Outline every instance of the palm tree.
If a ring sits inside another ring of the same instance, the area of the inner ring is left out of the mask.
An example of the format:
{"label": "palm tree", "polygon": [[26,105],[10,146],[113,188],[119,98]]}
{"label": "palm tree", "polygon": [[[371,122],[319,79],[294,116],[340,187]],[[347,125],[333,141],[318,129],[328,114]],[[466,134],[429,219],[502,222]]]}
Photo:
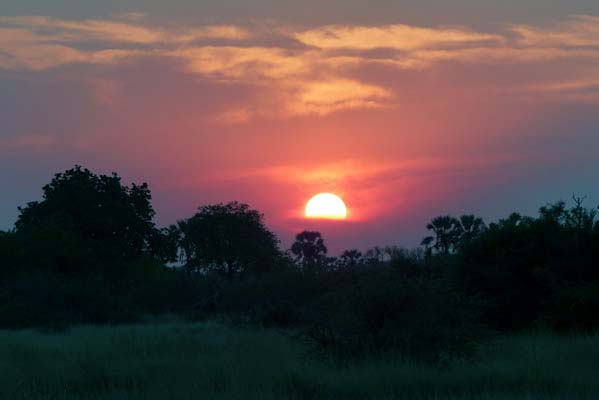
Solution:
{"label": "palm tree", "polygon": [[463,246],[468,243],[469,243],[486,229],[486,226],[482,218],[477,217],[473,215],[462,215],[459,220],[460,224],[461,235],[459,239],[459,245]]}
{"label": "palm tree", "polygon": [[432,246],[436,251],[444,255],[449,255],[457,243],[461,235],[462,228],[461,227],[460,221],[453,217],[449,216],[439,216],[434,219],[427,225],[427,229],[433,232],[434,236],[428,236],[422,241],[422,245],[428,247]]}
{"label": "palm tree", "polygon": [[314,270],[318,267],[326,264],[327,247],[325,246],[324,241],[320,232],[310,231],[304,231],[296,235],[296,240],[291,247],[291,251],[299,265],[306,270]]}

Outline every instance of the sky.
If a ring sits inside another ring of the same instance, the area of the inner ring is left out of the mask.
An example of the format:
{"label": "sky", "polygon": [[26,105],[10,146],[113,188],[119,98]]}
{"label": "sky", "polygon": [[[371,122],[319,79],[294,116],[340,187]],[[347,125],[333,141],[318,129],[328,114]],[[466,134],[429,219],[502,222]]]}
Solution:
{"label": "sky", "polygon": [[[587,206],[599,205],[599,2],[588,0],[555,1],[541,0],[430,0],[414,1],[302,0],[140,1],[6,0],[0,10],[0,229],[10,229],[18,216],[17,207],[41,198],[41,188],[56,173],[78,164],[100,173],[118,172],[126,183],[149,182],[160,227],[192,215],[200,205],[238,200],[263,212],[268,226],[279,235],[285,248],[301,229],[321,230],[333,254],[347,248],[365,249],[375,245],[416,246],[426,234],[425,224],[435,215],[472,213],[493,221],[515,211],[533,215],[541,205],[576,195],[587,196]],[[330,191],[344,198],[350,215],[346,221],[320,221],[303,219],[303,209],[311,195]]]}

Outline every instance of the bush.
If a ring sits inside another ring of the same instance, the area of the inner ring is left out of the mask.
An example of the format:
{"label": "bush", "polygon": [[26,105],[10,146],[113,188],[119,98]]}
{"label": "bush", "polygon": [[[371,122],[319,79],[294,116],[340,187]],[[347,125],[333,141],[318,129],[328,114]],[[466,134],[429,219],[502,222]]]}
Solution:
{"label": "bush", "polygon": [[593,283],[566,287],[559,290],[555,297],[555,303],[553,308],[546,319],[553,328],[562,331],[585,331],[589,332],[599,329],[599,289],[599,282],[591,282]]}
{"label": "bush", "polygon": [[448,357],[467,355],[478,341],[482,339],[484,331],[476,324],[476,307],[458,296],[447,281],[440,279],[407,279],[392,269],[384,268],[383,270],[364,273],[353,282],[346,283],[339,289],[327,294],[319,299],[319,305],[310,311],[311,321],[303,336],[315,345],[317,351],[352,357],[370,353],[397,352],[407,357],[431,361],[438,361]]}

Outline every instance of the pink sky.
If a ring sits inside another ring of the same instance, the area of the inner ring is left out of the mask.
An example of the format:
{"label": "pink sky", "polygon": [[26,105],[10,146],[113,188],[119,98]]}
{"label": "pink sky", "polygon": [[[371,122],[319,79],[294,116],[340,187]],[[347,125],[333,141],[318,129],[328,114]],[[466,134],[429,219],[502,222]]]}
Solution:
{"label": "pink sky", "polygon": [[[0,16],[0,183],[5,190],[0,199],[0,228],[9,228],[17,216],[16,207],[40,197],[40,188],[54,173],[78,163],[100,172],[118,171],[127,181],[150,182],[160,225],[191,215],[199,204],[240,200],[264,212],[268,223],[287,244],[300,229],[321,229],[332,249],[394,244],[417,245],[428,219],[440,214],[470,212],[494,219],[515,210],[531,212],[544,203],[580,194],[599,204],[599,115],[599,16],[570,14],[543,23],[506,22],[487,30],[467,25],[429,25],[402,23],[307,24],[265,20],[188,23],[161,22],[142,12],[99,18],[80,19],[38,16]],[[309,197],[321,191],[337,193],[346,201],[351,216],[346,222],[320,222],[302,218],[301,212]]]}

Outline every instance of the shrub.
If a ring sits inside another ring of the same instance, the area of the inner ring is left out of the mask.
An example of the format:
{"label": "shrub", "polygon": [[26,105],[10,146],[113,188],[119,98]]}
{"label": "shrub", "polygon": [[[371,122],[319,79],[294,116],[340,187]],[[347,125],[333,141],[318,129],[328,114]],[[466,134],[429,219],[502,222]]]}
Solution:
{"label": "shrub", "polygon": [[476,307],[458,296],[446,279],[407,279],[388,267],[383,270],[365,273],[353,282],[347,283],[339,289],[320,298],[318,306],[311,310],[312,319],[303,336],[315,345],[315,350],[342,356],[358,356],[369,353],[397,352],[405,356],[430,361],[438,361],[448,357],[467,355],[483,336],[483,330],[475,323]]}
{"label": "shrub", "polygon": [[599,329],[599,297],[599,282],[591,282],[593,283],[573,286],[568,286],[558,291],[555,297],[555,302],[554,306],[546,319],[553,328],[562,331],[566,330],[585,331],[591,331]]}

